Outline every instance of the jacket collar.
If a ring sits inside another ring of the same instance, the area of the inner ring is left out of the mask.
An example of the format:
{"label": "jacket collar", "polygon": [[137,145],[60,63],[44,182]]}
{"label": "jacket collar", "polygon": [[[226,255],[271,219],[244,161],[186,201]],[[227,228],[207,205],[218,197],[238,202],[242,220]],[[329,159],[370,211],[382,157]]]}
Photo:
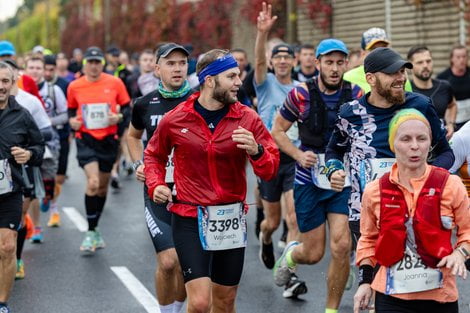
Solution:
{"label": "jacket collar", "polygon": [[6,106],[10,109],[8,110],[20,110],[21,108],[21,107],[17,101],[16,102],[15,96],[10,95],[8,101],[8,105]]}
{"label": "jacket collar", "polygon": [[[194,108],[194,104],[196,100],[200,97],[200,92],[195,92],[184,102],[182,103],[183,107],[182,111],[189,112],[195,114],[197,113],[195,109]],[[233,118],[241,118],[242,114],[238,107],[242,105],[238,100],[235,104],[230,105],[229,110],[229,111],[226,116],[226,117]]]}

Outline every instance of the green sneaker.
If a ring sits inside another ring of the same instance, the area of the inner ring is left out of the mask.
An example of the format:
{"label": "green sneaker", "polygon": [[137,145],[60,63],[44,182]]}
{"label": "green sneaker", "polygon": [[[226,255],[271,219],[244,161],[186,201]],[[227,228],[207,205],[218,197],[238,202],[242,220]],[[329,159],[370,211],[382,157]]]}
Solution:
{"label": "green sneaker", "polygon": [[295,272],[295,267],[292,268],[288,266],[286,256],[288,252],[295,248],[295,246],[299,245],[299,242],[296,241],[292,241],[287,244],[281,256],[276,262],[273,269],[273,275],[276,286],[282,286],[286,285],[289,281],[293,272]]}
{"label": "green sneaker", "polygon": [[25,275],[24,263],[23,260],[19,259],[17,261],[16,273],[15,276],[15,280],[17,280],[24,279]]}
{"label": "green sneaker", "polygon": [[85,253],[86,254],[91,254],[95,252],[96,248],[96,239],[95,231],[87,231],[80,247],[80,251]]}
{"label": "green sneaker", "polygon": [[106,245],[104,241],[98,228],[95,228],[95,245],[96,249],[100,249],[105,248]]}

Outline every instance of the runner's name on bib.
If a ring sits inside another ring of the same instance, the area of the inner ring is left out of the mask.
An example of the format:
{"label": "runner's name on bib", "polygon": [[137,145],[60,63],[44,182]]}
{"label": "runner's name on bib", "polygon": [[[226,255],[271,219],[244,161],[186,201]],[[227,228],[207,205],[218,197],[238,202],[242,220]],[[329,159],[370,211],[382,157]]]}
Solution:
{"label": "runner's name on bib", "polygon": [[[327,175],[328,170],[325,164],[325,154],[317,154],[317,163],[313,166],[311,168],[311,175],[313,183],[319,188],[327,190],[331,190],[331,185],[328,179],[326,173]],[[351,183],[349,175],[347,175],[345,179],[345,183],[344,187],[350,187]]]}
{"label": "runner's name on bib", "polygon": [[245,216],[243,203],[233,203],[235,204],[201,207],[203,206],[198,207],[198,223],[200,240],[204,250],[214,251],[219,250],[225,250],[246,247],[247,243],[246,218]]}
{"label": "runner's name on bib", "polygon": [[13,191],[13,183],[9,161],[6,159],[2,159],[4,160],[0,160],[0,194],[5,194]]}
{"label": "runner's name on bib", "polygon": [[457,100],[457,108],[456,123],[463,123],[469,120],[470,120],[470,99],[466,99],[462,100]]}
{"label": "runner's name on bib", "polygon": [[109,111],[109,105],[106,103],[92,103],[90,104],[85,104],[83,107],[83,118],[86,128],[91,130],[96,129],[100,129],[105,128],[109,126],[109,119],[108,115]]}
{"label": "runner's name on bib", "polygon": [[172,150],[172,153],[168,156],[168,160],[166,166],[166,171],[165,182],[168,183],[174,183],[174,165],[173,160],[174,154],[174,150]]}
{"label": "runner's name on bib", "polygon": [[404,258],[391,267],[387,268],[387,277],[385,294],[389,295],[418,292],[441,288],[443,280],[442,272],[437,269],[427,267],[422,261],[420,257],[407,248]]}

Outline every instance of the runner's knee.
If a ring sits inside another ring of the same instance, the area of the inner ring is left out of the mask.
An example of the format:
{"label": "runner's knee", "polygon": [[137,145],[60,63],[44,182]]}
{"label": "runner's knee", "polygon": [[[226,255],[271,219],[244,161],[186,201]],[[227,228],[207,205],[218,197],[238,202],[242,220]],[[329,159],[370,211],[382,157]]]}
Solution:
{"label": "runner's knee", "polygon": [[323,257],[325,252],[325,247],[321,245],[309,246],[304,243],[302,246],[301,254],[300,258],[301,258],[303,262],[301,263],[306,264],[315,264],[319,262]]}
{"label": "runner's knee", "polygon": [[0,253],[3,259],[4,258],[10,257],[16,253],[16,240],[4,240],[1,245],[1,248]]}
{"label": "runner's knee", "polygon": [[97,193],[99,188],[99,181],[98,177],[89,177],[87,181],[87,187],[88,191],[89,191],[93,193]]}
{"label": "runner's knee", "polygon": [[163,254],[159,256],[158,265],[158,269],[165,273],[166,274],[172,274],[172,273],[177,271],[179,264],[175,253],[163,253]]}
{"label": "runner's knee", "polygon": [[194,295],[189,298],[188,299],[188,304],[189,308],[188,312],[195,313],[204,313],[209,312],[210,306],[210,302],[209,297],[205,297],[201,294],[202,295]]}
{"label": "runner's knee", "polygon": [[347,236],[341,236],[340,238],[334,239],[332,237],[330,246],[331,254],[332,258],[340,258],[349,259],[349,255],[351,250],[351,240],[349,235]]}

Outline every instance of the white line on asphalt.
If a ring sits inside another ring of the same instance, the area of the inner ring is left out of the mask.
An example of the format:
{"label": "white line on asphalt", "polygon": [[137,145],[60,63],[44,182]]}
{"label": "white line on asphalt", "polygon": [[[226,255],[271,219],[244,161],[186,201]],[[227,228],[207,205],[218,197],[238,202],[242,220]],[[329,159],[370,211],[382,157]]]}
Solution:
{"label": "white line on asphalt", "polygon": [[73,222],[80,232],[86,232],[88,229],[88,224],[85,218],[73,207],[63,207],[63,210],[71,221]]}
{"label": "white line on asphalt", "polygon": [[126,267],[115,266],[110,268],[118,277],[131,293],[137,300],[145,309],[149,313],[159,313],[161,312],[157,301],[154,297],[145,287]]}

